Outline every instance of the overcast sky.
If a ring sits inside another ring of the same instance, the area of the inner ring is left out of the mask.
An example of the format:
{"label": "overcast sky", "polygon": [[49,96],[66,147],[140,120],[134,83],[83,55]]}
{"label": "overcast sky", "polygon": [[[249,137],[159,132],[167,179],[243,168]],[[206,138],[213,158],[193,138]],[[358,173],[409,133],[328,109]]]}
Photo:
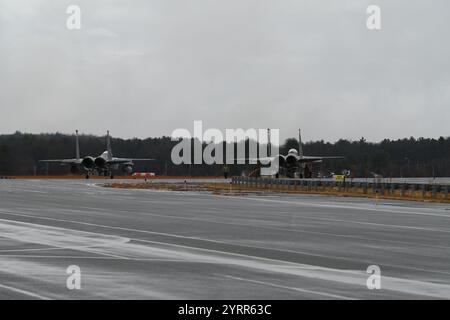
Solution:
{"label": "overcast sky", "polygon": [[[303,128],[303,139],[335,141],[340,138],[357,139],[363,136],[372,141],[413,136],[435,137],[450,136],[450,1],[446,0],[339,0],[136,0],[130,1],[114,0],[0,0],[0,133],[25,132],[73,132],[76,128],[85,133],[102,134],[108,129],[116,136],[127,138],[169,135],[176,128],[193,129],[193,120],[203,120],[205,127],[224,128],[280,128],[281,138],[295,136],[299,127]],[[382,12],[382,31],[369,31],[366,27],[366,7],[371,4],[380,5]],[[81,30],[66,29],[67,7],[73,3],[81,7]]]}

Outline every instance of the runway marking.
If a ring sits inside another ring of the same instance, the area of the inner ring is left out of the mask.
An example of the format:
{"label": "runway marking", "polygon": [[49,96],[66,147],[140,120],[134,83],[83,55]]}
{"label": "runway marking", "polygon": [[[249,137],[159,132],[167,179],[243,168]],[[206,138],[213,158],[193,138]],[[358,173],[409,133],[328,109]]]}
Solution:
{"label": "runway marking", "polygon": [[[113,248],[108,248],[115,252],[125,252],[137,254],[145,256],[152,255],[166,258],[182,258],[188,262],[196,261],[200,263],[215,263],[223,266],[230,265],[246,269],[253,269],[260,270],[272,273],[280,273],[295,276],[347,284],[359,287],[364,287],[367,274],[362,270],[346,270],[329,268],[286,261],[215,250],[184,246],[165,243],[161,243],[162,247],[151,247],[125,242],[114,243]],[[406,293],[444,298],[450,297],[450,285],[442,284],[383,276],[383,288]],[[177,247],[185,247],[189,251],[184,251],[169,249],[174,246]],[[205,255],[200,252],[214,252],[216,255]],[[111,245],[113,242],[108,242],[104,245]],[[112,227],[115,229],[124,229],[122,228]]]}
{"label": "runway marking", "polygon": [[316,295],[325,296],[331,298],[346,300],[358,300],[358,299],[340,295],[337,295],[329,293],[319,291],[303,289],[295,287],[286,286],[274,284],[269,282],[254,280],[253,280],[246,278],[242,278],[229,275],[223,275],[227,278],[230,278],[236,280],[242,281],[269,286],[277,288],[295,291],[311,294]]}
{"label": "runway marking", "polygon": [[[120,210],[120,212],[131,212],[148,216],[153,216],[177,220],[198,221],[207,223],[224,224],[238,226],[242,226],[244,225],[262,229],[286,231],[297,233],[304,233],[324,235],[370,241],[376,241],[397,244],[410,244],[410,242],[383,239],[369,238],[349,235],[347,234],[341,234],[326,232],[312,231],[300,228],[295,229],[282,227],[278,227],[263,225],[256,225],[249,219],[245,219],[251,223],[243,223],[241,219],[239,222],[217,221],[193,217],[187,217],[167,215],[163,215],[151,213],[125,210]],[[377,224],[368,222],[348,220],[344,220],[327,218],[311,217],[312,216],[299,215],[294,212],[280,211],[276,213],[281,213],[292,214],[299,218],[303,218],[313,220],[325,221],[344,222],[344,223],[348,222],[358,224],[372,224],[376,225],[394,227],[417,228],[421,230],[436,231],[436,229],[430,229],[415,227],[393,225]],[[449,249],[450,247],[422,244],[417,244],[418,246],[445,249]],[[222,210],[218,210],[217,213],[223,212]],[[450,229],[449,231],[441,231],[443,232],[450,233]],[[294,227],[298,227],[300,225],[294,225]]]}
{"label": "runway marking", "polygon": [[125,260],[121,258],[111,257],[105,256],[107,257],[96,256],[98,257],[90,256],[75,256],[47,255],[28,255],[10,254],[6,254],[4,255],[0,255],[0,258],[8,257],[21,258],[43,258],[48,259],[52,258],[59,259],[83,259],[104,260]]}
{"label": "runway marking", "polygon": [[[255,198],[250,196],[248,197],[233,197],[234,200],[247,200],[264,201],[288,204],[293,204],[302,206],[307,205],[319,207],[336,208],[350,209],[355,210],[359,210],[374,211],[381,214],[391,213],[419,215],[428,216],[436,216],[441,217],[450,218],[450,215],[428,212],[430,213],[412,212],[410,211],[408,212],[386,208],[381,208],[384,210],[380,212],[379,208],[372,208],[358,204],[353,205],[331,204],[322,204],[310,202],[309,201],[306,205],[304,201],[301,202],[297,201],[283,200],[267,199],[268,195],[265,199],[261,198]],[[218,197],[230,199],[229,196],[214,195],[205,193],[204,194],[192,192],[187,196],[205,197],[214,198]],[[101,194],[112,195],[117,198],[117,190],[106,190]],[[139,189],[135,190],[129,190],[125,189],[127,195],[137,194],[136,191],[156,191],[154,190],[143,190]],[[97,190],[103,188],[100,184],[87,184],[87,186],[92,187],[96,187]],[[166,191],[163,193],[170,194],[174,194],[174,191]],[[180,192],[179,195],[187,195],[186,192]],[[60,186],[56,186],[53,188],[58,188],[60,191]],[[409,207],[406,209],[418,209]],[[385,207],[388,207],[385,205],[379,205]],[[122,189],[120,193],[124,193]],[[160,192],[160,190],[156,190]]]}
{"label": "runway marking", "polygon": [[[224,224],[239,226],[243,226],[244,225],[262,229],[286,231],[287,232],[305,234],[324,235],[342,238],[361,240],[374,242],[375,241],[396,244],[410,244],[409,242],[394,240],[372,238],[355,236],[351,235],[317,231],[313,231],[301,228],[296,229],[279,227],[273,227],[243,223],[224,222],[207,220],[195,218],[179,217],[168,215],[162,215],[143,212],[143,214],[148,215],[172,219],[178,219],[192,221],[200,221],[209,223]],[[113,228],[120,228],[121,230],[141,232],[151,233],[166,236],[190,238],[188,239],[222,243],[227,243],[225,242],[195,237],[179,236],[172,234],[162,233],[136,229],[127,229],[111,226],[105,226],[96,224],[95,226]],[[32,215],[9,212],[4,211],[0,211],[2,214],[22,216],[38,219],[45,219],[63,222],[70,222],[72,223],[87,224],[83,222],[45,217],[40,217]],[[416,246],[431,248],[447,249],[450,247],[435,245],[419,244]],[[329,220],[333,221],[334,219],[314,217],[298,215],[299,218],[305,218],[313,220]],[[346,222],[352,220],[338,220],[334,220],[340,222]],[[132,212],[125,210],[121,210],[121,212]],[[450,233],[450,231],[441,231],[445,233]],[[435,231],[434,229],[425,231]],[[391,227],[394,225],[386,225]],[[359,223],[364,224],[364,222],[360,222]],[[299,251],[298,253],[303,253]]]}
{"label": "runway marking", "polygon": [[[175,259],[153,258],[147,258],[143,259],[135,258],[121,258],[107,255],[103,256],[73,256],[67,255],[69,256],[59,255],[23,255],[8,254],[4,255],[0,255],[0,259],[5,257],[12,258],[26,258],[49,259],[79,259],[102,260],[121,260],[130,261],[128,260],[135,261],[147,261],[152,262],[150,261],[163,262],[186,262],[185,260]],[[102,254],[98,253],[100,255]]]}
{"label": "runway marking", "polygon": [[[322,204],[310,202],[306,203],[304,202],[285,200],[279,200],[263,198],[245,197],[234,197],[232,199],[262,201],[304,206],[310,206],[330,208],[336,208],[356,210],[374,211],[380,214],[396,213],[399,214],[410,215],[432,216],[450,218],[450,215],[429,212],[427,213],[405,211],[389,209],[390,205],[383,205],[373,208],[365,206],[361,206],[360,204],[351,205],[333,204]],[[413,227],[413,226],[385,224],[378,224],[367,222],[347,220],[335,220],[338,222],[349,222],[357,224],[371,224],[385,227],[402,228],[441,232],[450,233],[450,230],[446,230],[431,228]],[[194,192],[192,193],[198,196],[215,197],[230,199],[229,196],[206,194],[197,194]],[[190,219],[195,220],[195,218],[175,217],[178,219]],[[404,210],[419,209],[421,208],[408,207]],[[214,223],[214,221],[205,220],[208,222]],[[167,193],[174,193],[171,191],[167,191]],[[168,216],[159,215],[166,218]],[[186,194],[186,192],[182,192],[181,194]],[[142,190],[141,188],[136,190]],[[157,216],[157,214],[151,214]]]}
{"label": "runway marking", "polygon": [[[170,249],[154,248],[152,249],[143,247],[143,250],[150,249],[152,253],[167,256],[173,256],[182,257],[189,261],[195,261],[223,265],[231,265],[246,269],[254,269],[272,273],[280,273],[300,277],[347,284],[362,288],[365,288],[367,276],[365,270],[346,270],[299,263],[273,259],[209,249],[186,247],[191,251],[178,251]],[[450,298],[450,285],[399,278],[384,275],[383,278],[383,289],[393,291],[416,295],[437,297],[442,298]],[[215,252],[217,255],[205,255],[198,252],[203,251]],[[132,249],[132,243],[123,244],[124,247]],[[184,247],[181,245],[177,245],[162,243],[163,246],[173,246]]]}
{"label": "runway marking", "polygon": [[4,249],[0,250],[0,253],[5,252],[27,252],[44,251],[61,250],[65,249],[69,249],[69,248],[51,247],[48,247],[44,248],[36,248],[18,249]]}
{"label": "runway marking", "polygon": [[[92,226],[97,227],[116,230],[130,231],[135,232],[142,233],[159,235],[176,238],[196,240],[214,243],[223,244],[228,244],[235,245],[237,244],[229,243],[224,241],[220,241],[209,239],[171,234],[152,231],[131,228],[127,228],[114,226],[110,226],[70,220],[45,217],[38,217],[30,215],[15,213],[6,213],[6,214],[14,215],[53,221],[63,222],[67,222],[75,224]],[[303,252],[299,251],[295,253],[302,254],[308,254],[312,256],[317,256],[326,257],[326,256],[318,254]],[[334,257],[335,258],[343,260],[350,260],[345,258],[339,257]],[[252,246],[239,245],[245,247],[252,248]],[[295,230],[286,229],[286,231],[291,231],[295,232]],[[144,241],[143,239],[138,241]],[[282,249],[277,251],[283,251]],[[4,213],[6,212],[2,212],[0,213]]]}
{"label": "runway marking", "polygon": [[334,219],[328,218],[311,217],[305,216],[301,216],[312,220],[327,221],[336,222],[340,222],[357,224],[366,225],[370,225],[386,227],[403,229],[407,229],[420,230],[437,232],[450,233],[450,230],[446,230],[431,228],[421,227],[417,227],[402,225],[385,224],[370,222],[351,220]]}
{"label": "runway marking", "polygon": [[42,300],[52,300],[52,299],[35,293],[25,290],[9,286],[1,284],[0,283],[0,288],[1,288],[12,291],[16,293],[22,294],[30,297],[35,298]]}
{"label": "runway marking", "polygon": [[[200,251],[207,251],[224,254],[231,255],[246,257],[250,257],[258,259],[265,260],[288,263],[297,264],[297,262],[293,262],[285,260],[275,259],[257,256],[253,256],[244,254],[226,251],[196,247],[190,246],[157,241],[141,239],[137,238],[129,238],[133,241],[151,243],[168,246],[180,247],[182,248],[199,250]],[[423,269],[406,266],[390,264],[383,263],[383,267],[392,267],[402,269],[412,270],[425,272],[432,273],[436,273],[448,275],[450,272],[444,271]],[[281,250],[275,249],[275,251],[284,252],[296,253],[303,254],[320,257],[338,259],[336,260],[352,261],[352,259],[345,258],[336,256],[331,257],[324,255],[317,254],[305,252],[300,252],[288,250]],[[248,246],[239,244],[237,245],[251,249],[253,248],[264,249],[271,249],[269,248]],[[368,265],[372,263],[368,261],[359,261],[363,265]],[[147,259],[131,258],[129,259],[134,260],[145,260]],[[220,243],[233,245],[233,243],[225,242],[220,242]]]}
{"label": "runway marking", "polygon": [[1,237],[12,239],[16,241],[30,243],[36,243],[64,249],[83,251],[97,254],[101,254],[123,259],[128,259],[126,257],[100,252],[94,249],[103,246],[109,246],[113,243],[129,242],[129,238],[83,231],[58,227],[4,219],[0,219],[0,232]]}
{"label": "runway marking", "polygon": [[[381,214],[394,213],[409,215],[435,216],[439,217],[450,218],[450,214],[443,214],[428,212],[429,213],[415,212],[408,211],[408,212],[386,208],[384,208],[388,206],[382,205],[378,205],[378,207],[371,207],[358,205],[350,206],[352,205],[330,204],[322,204],[309,202],[307,203],[298,201],[282,200],[268,199],[260,198],[246,197],[242,199],[242,197],[235,197],[235,199],[248,200],[252,200],[257,201],[278,203],[289,204],[300,206],[308,206],[323,207],[335,209],[337,208],[344,209],[374,211]],[[422,209],[420,208],[412,207],[408,207],[404,209]],[[229,198],[229,196],[220,196],[225,197]]]}
{"label": "runway marking", "polygon": [[[70,220],[45,217],[38,217],[24,214],[0,212],[7,214],[27,217],[60,222],[69,222],[69,223],[99,227],[107,229],[119,230],[136,232],[140,233],[160,235],[169,237],[187,239],[195,240],[214,243],[231,245],[235,245],[252,249],[255,248],[268,249],[264,248],[232,243],[224,241],[220,241],[209,239],[194,237],[184,236],[145,230],[112,226],[103,225]],[[236,253],[207,249],[189,246],[184,246],[165,242],[161,242],[134,238],[129,238],[132,240],[169,245],[201,250],[204,250],[240,255]],[[427,270],[419,268],[414,268],[406,266],[402,266],[387,264],[383,264],[386,266],[396,267],[404,269],[408,269],[432,273],[449,274],[449,272],[447,272],[436,270]],[[300,254],[304,254],[312,256],[327,257],[326,255],[317,254],[303,251],[295,251],[279,249],[272,249],[281,252],[290,252]],[[84,248],[84,251],[99,254],[109,255],[111,254],[101,253],[95,250],[91,251],[86,250],[87,247],[71,247],[67,249],[79,250]],[[111,256],[119,259],[138,260],[145,260],[143,259],[137,259],[130,257],[117,256],[113,255]],[[352,261],[352,259],[336,256],[330,257],[330,258],[347,261]],[[320,232],[310,232],[306,231],[306,233],[318,233]],[[259,258],[273,260],[268,258],[258,257]],[[283,260],[275,260],[278,261],[288,262]],[[319,233],[323,234],[332,235],[327,233]],[[6,221],[12,221],[11,219]],[[72,230],[71,228],[66,230]]]}
{"label": "runway marking", "polygon": [[[373,207],[367,207],[371,204],[370,199],[365,203],[353,203],[354,205],[335,203],[326,204],[322,203],[315,203],[310,200],[301,199],[296,201],[288,200],[277,200],[281,198],[287,198],[286,195],[281,194],[277,195],[266,195],[256,198],[252,195],[241,197],[243,196],[236,197],[234,196],[213,194],[206,192],[205,193],[192,191],[193,192],[183,191],[178,192],[169,190],[139,189],[119,189],[122,190],[127,191],[126,195],[138,194],[139,191],[144,192],[163,193],[171,195],[182,195],[190,197],[194,196],[206,198],[221,198],[237,200],[248,200],[265,201],[301,205],[303,206],[308,205],[320,207],[336,208],[360,210],[364,210],[375,211],[379,213],[386,213],[386,212],[404,214],[423,215],[427,215],[450,218],[450,215],[428,212],[430,213],[412,212],[408,212],[386,208],[382,207],[391,207],[393,206],[385,203],[380,204],[375,208],[375,201],[373,201]],[[299,196],[305,196],[316,199],[320,199],[331,198],[328,196],[313,194],[302,194]],[[401,207],[407,210],[413,209],[432,210],[441,209],[441,207],[431,208],[424,208],[408,206],[409,207]],[[397,200],[401,203],[410,204],[410,202],[405,200]],[[96,188],[102,188],[102,185],[97,185]],[[384,212],[380,212],[378,208],[382,208]],[[356,200],[360,198],[352,198]],[[304,202],[308,200],[308,204]],[[269,198],[278,198],[276,199],[271,199]]]}

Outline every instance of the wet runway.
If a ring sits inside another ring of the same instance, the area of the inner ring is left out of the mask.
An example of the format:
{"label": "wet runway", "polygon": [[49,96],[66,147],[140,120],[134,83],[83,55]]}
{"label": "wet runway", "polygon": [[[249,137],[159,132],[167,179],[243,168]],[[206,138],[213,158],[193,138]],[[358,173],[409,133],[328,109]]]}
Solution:
{"label": "wet runway", "polygon": [[[340,198],[311,195],[229,196],[204,193],[102,188],[101,181],[65,180],[0,180],[0,299],[286,299],[418,299],[450,298],[450,205],[400,201]],[[371,265],[378,265],[381,271],[381,289],[368,289],[366,283],[369,276],[365,270]],[[68,289],[66,283],[69,276],[66,271],[73,264],[81,269],[81,289]]]}

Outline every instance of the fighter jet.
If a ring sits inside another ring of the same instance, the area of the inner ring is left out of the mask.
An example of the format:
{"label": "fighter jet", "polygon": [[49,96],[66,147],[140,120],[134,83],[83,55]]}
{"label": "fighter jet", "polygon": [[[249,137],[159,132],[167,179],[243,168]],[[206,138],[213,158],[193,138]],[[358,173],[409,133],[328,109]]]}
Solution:
{"label": "fighter jet", "polygon": [[[281,175],[292,178],[296,177],[303,178],[312,178],[312,173],[311,164],[322,162],[323,160],[338,159],[343,159],[343,156],[307,156],[303,154],[303,151],[301,137],[301,131],[299,128],[299,146],[298,150],[293,148],[288,151],[287,155],[283,155],[279,154],[274,156],[263,157],[255,159],[244,159],[247,160],[256,161],[260,163],[262,162],[270,164],[274,162],[276,171],[274,176],[278,177]],[[269,133],[269,141],[268,150],[270,150],[270,130]],[[264,170],[264,166],[260,169]]]}
{"label": "fighter jet", "polygon": [[124,173],[131,174],[134,163],[132,161],[153,161],[156,159],[117,158],[119,157],[113,157],[109,132],[107,130],[106,143],[107,150],[98,156],[97,157],[91,156],[80,157],[78,134],[78,130],[76,130],[76,158],[72,159],[62,159],[38,160],[41,162],[54,163],[58,163],[62,165],[71,165],[71,173],[77,173],[81,167],[86,173],[86,179],[95,174],[106,176],[109,176],[112,180],[114,177],[113,170],[121,169]]}

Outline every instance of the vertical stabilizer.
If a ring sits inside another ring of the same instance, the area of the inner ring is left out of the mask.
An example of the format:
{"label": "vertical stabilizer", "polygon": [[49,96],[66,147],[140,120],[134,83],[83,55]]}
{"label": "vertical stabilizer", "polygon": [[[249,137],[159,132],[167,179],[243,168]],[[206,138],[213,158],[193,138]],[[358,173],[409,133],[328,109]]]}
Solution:
{"label": "vertical stabilizer", "polygon": [[78,130],[75,131],[76,135],[76,158],[77,160],[80,159],[80,150],[79,145]]}
{"label": "vertical stabilizer", "polygon": [[303,150],[302,146],[301,133],[301,129],[297,130],[299,131],[299,138],[298,142],[299,144],[298,151],[298,155],[301,157],[299,158],[303,158]]}
{"label": "vertical stabilizer", "polygon": [[111,143],[110,138],[109,131],[108,129],[106,137],[106,141],[107,151],[110,157],[112,157]]}

